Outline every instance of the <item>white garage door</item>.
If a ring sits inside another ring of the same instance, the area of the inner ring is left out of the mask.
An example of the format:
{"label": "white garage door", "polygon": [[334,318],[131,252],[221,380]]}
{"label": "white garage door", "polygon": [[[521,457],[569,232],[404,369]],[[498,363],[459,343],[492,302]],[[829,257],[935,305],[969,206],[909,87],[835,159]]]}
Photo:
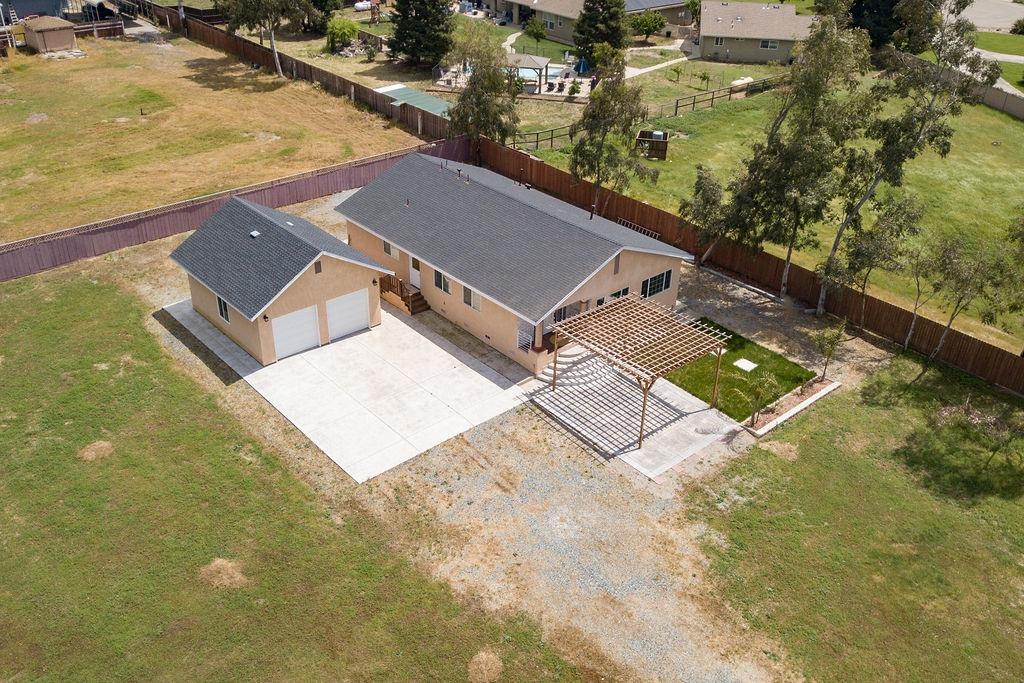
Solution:
{"label": "white garage door", "polygon": [[272,325],[276,356],[278,360],[319,345],[319,333],[317,307],[314,305],[286,315],[274,318]]}
{"label": "white garage door", "polygon": [[369,327],[369,317],[368,290],[364,289],[329,300],[326,304],[330,339],[334,340]]}

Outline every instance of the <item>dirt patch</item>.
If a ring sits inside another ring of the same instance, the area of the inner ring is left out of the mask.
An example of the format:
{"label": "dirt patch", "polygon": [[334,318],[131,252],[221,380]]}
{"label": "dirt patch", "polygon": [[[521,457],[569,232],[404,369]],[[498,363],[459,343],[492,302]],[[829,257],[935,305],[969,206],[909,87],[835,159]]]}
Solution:
{"label": "dirt patch", "polygon": [[797,460],[798,456],[798,450],[796,446],[787,442],[770,440],[759,443],[760,447],[787,461],[791,462]]}
{"label": "dirt patch", "polygon": [[255,132],[245,133],[246,137],[252,137],[256,142],[263,143],[267,143],[276,141],[281,139],[280,136],[266,131],[257,131]]}
{"label": "dirt patch", "polygon": [[500,678],[503,667],[500,657],[495,653],[487,648],[477,653],[470,661],[468,667],[468,679],[469,683],[494,683]]}
{"label": "dirt patch", "polygon": [[87,462],[92,462],[107,457],[113,453],[114,448],[111,442],[103,440],[98,440],[86,446],[79,450],[76,457],[81,460]]}
{"label": "dirt patch", "polygon": [[26,124],[32,125],[45,122],[49,120],[49,116],[44,113],[31,113],[25,120]]}
{"label": "dirt patch", "polygon": [[242,573],[240,565],[237,561],[220,558],[215,558],[207,565],[200,569],[199,574],[202,580],[212,586],[219,588],[235,588],[243,586],[249,583],[249,579]]}

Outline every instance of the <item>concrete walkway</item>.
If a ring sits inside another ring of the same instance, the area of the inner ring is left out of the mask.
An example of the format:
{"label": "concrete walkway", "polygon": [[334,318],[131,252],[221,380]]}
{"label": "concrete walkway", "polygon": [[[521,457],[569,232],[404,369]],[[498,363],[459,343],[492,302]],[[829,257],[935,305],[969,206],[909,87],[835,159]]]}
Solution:
{"label": "concrete walkway", "polygon": [[511,34],[503,41],[502,46],[506,52],[510,53],[514,52],[513,46],[515,42],[523,33],[521,32],[516,32]]}
{"label": "concrete walkway", "polygon": [[627,66],[625,78],[629,79],[635,77],[671,66],[675,64],[687,61],[689,59],[685,56],[680,58],[670,60],[650,67],[640,68],[631,67]]}
{"label": "concrete walkway", "polygon": [[1018,55],[1001,53],[975,48],[976,52],[986,59],[1007,62],[1024,64],[1024,55]]}

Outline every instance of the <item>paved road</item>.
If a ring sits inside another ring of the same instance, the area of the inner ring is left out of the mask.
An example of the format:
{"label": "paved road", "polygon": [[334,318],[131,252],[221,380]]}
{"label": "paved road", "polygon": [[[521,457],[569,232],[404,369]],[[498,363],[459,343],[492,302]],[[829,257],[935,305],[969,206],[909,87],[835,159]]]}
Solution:
{"label": "paved road", "polygon": [[1015,3],[1010,0],[977,0],[966,10],[965,15],[980,29],[1009,29],[1016,19],[1024,18],[1024,5]]}

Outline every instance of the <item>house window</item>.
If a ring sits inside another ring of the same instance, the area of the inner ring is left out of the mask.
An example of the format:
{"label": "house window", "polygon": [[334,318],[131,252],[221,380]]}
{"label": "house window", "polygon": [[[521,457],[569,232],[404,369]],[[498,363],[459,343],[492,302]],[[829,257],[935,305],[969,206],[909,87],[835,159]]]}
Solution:
{"label": "house window", "polygon": [[613,292],[609,294],[608,299],[617,299],[623,297],[629,293],[629,287],[626,287],[619,290]]}
{"label": "house window", "polygon": [[314,263],[314,274],[318,274],[322,273],[322,262],[318,261]]}
{"label": "house window", "polygon": [[777,50],[779,46],[778,40],[772,40],[764,39],[760,41],[760,49],[769,50]]}
{"label": "house window", "polygon": [[605,297],[601,297],[597,299],[596,304],[598,306],[603,306],[605,302]]}
{"label": "house window", "polygon": [[434,281],[435,287],[447,294],[450,294],[450,282],[447,276],[435,269],[434,274]]}
{"label": "house window", "polygon": [[555,323],[561,322],[567,318],[569,314],[569,306],[563,306],[553,312],[552,316]]}
{"label": "house window", "polygon": [[717,46],[723,46],[724,44],[724,37],[718,36],[717,35],[714,39],[714,45]]}
{"label": "house window", "polygon": [[557,25],[558,27],[562,27],[563,25],[563,19],[560,17],[558,17],[557,20]]}
{"label": "house window", "polygon": [[217,295],[217,300],[218,312],[219,316],[226,322],[230,322],[229,318],[229,314],[227,302]]}
{"label": "house window", "polygon": [[386,254],[394,258],[398,258],[396,251],[390,243],[382,240],[383,244],[383,249]]}
{"label": "house window", "polygon": [[668,270],[663,273],[653,276],[643,281],[641,287],[641,297],[650,297],[668,289],[671,284],[671,277],[672,271]]}
{"label": "house window", "polygon": [[478,311],[480,310],[480,298],[477,293],[468,287],[463,286],[463,295],[464,303],[469,306]]}

